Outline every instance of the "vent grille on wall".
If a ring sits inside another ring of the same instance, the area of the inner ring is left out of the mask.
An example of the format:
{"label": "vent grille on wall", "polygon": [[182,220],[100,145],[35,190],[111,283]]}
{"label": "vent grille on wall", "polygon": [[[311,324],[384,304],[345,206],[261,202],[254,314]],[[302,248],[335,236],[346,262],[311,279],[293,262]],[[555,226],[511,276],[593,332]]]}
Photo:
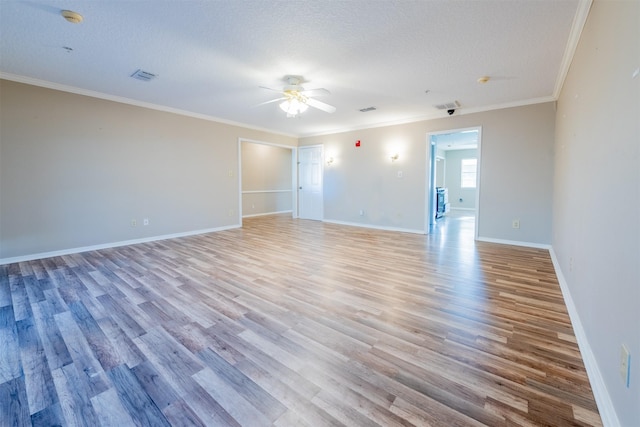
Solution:
{"label": "vent grille on wall", "polygon": [[440,110],[445,110],[456,109],[460,107],[460,103],[458,101],[454,101],[452,102],[435,105],[435,109],[436,108]]}
{"label": "vent grille on wall", "polygon": [[376,107],[372,106],[370,107],[365,108],[358,110],[361,112],[367,112],[376,110]]}
{"label": "vent grille on wall", "polygon": [[156,78],[157,77],[155,74],[139,69],[131,75],[131,77],[139,80],[146,81],[150,81]]}

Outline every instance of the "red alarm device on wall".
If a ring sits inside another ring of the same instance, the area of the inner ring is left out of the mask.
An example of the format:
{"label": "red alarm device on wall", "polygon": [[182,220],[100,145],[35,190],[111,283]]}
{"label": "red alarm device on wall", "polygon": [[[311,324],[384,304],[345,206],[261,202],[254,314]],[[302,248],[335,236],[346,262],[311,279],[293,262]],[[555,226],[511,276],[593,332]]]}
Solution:
{"label": "red alarm device on wall", "polygon": [[359,140],[357,140],[355,144],[356,147],[360,147],[361,145],[361,141]]}

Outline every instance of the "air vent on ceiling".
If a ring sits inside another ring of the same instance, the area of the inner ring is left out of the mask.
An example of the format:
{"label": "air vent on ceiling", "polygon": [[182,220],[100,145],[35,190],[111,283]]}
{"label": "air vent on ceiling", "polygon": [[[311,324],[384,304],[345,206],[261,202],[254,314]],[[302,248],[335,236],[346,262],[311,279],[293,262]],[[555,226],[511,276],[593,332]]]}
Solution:
{"label": "air vent on ceiling", "polygon": [[454,101],[452,102],[451,102],[435,105],[435,109],[436,108],[440,110],[445,110],[456,109],[460,107],[460,103],[458,101]]}
{"label": "air vent on ceiling", "polygon": [[370,107],[365,108],[358,110],[361,112],[367,112],[376,110],[376,107],[372,106]]}
{"label": "air vent on ceiling", "polygon": [[157,77],[155,74],[139,69],[131,75],[131,77],[139,80],[146,81],[150,81],[156,78]]}

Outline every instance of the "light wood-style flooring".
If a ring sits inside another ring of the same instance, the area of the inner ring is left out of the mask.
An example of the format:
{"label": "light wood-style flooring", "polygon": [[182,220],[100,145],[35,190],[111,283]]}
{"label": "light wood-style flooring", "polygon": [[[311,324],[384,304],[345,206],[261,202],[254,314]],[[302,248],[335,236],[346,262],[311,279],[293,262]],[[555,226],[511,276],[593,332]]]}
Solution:
{"label": "light wood-style flooring", "polygon": [[473,218],[452,217],[440,222],[436,233],[428,236],[383,231],[275,216],[245,219],[241,229],[0,266],[0,426],[58,425],[115,426],[410,426],[599,426],[601,422],[548,251],[473,241]]}

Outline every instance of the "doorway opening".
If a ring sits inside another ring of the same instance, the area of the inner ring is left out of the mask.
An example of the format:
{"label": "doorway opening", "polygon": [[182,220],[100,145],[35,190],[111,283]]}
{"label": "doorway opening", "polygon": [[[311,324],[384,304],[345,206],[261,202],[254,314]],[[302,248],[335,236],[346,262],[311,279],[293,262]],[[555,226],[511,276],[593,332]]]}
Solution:
{"label": "doorway opening", "polygon": [[428,148],[427,155],[427,201],[425,209],[426,214],[425,225],[426,234],[445,231],[455,221],[466,230],[466,235],[472,234],[474,241],[478,235],[478,230],[480,183],[480,168],[481,126],[468,128],[458,129],[429,133],[427,137]]}
{"label": "doorway opening", "polygon": [[294,219],[298,214],[296,189],[297,185],[297,155],[295,147],[254,140],[239,138],[238,143],[238,149],[239,169],[238,173],[239,189],[239,222],[242,227],[242,218],[256,216],[290,213]]}

